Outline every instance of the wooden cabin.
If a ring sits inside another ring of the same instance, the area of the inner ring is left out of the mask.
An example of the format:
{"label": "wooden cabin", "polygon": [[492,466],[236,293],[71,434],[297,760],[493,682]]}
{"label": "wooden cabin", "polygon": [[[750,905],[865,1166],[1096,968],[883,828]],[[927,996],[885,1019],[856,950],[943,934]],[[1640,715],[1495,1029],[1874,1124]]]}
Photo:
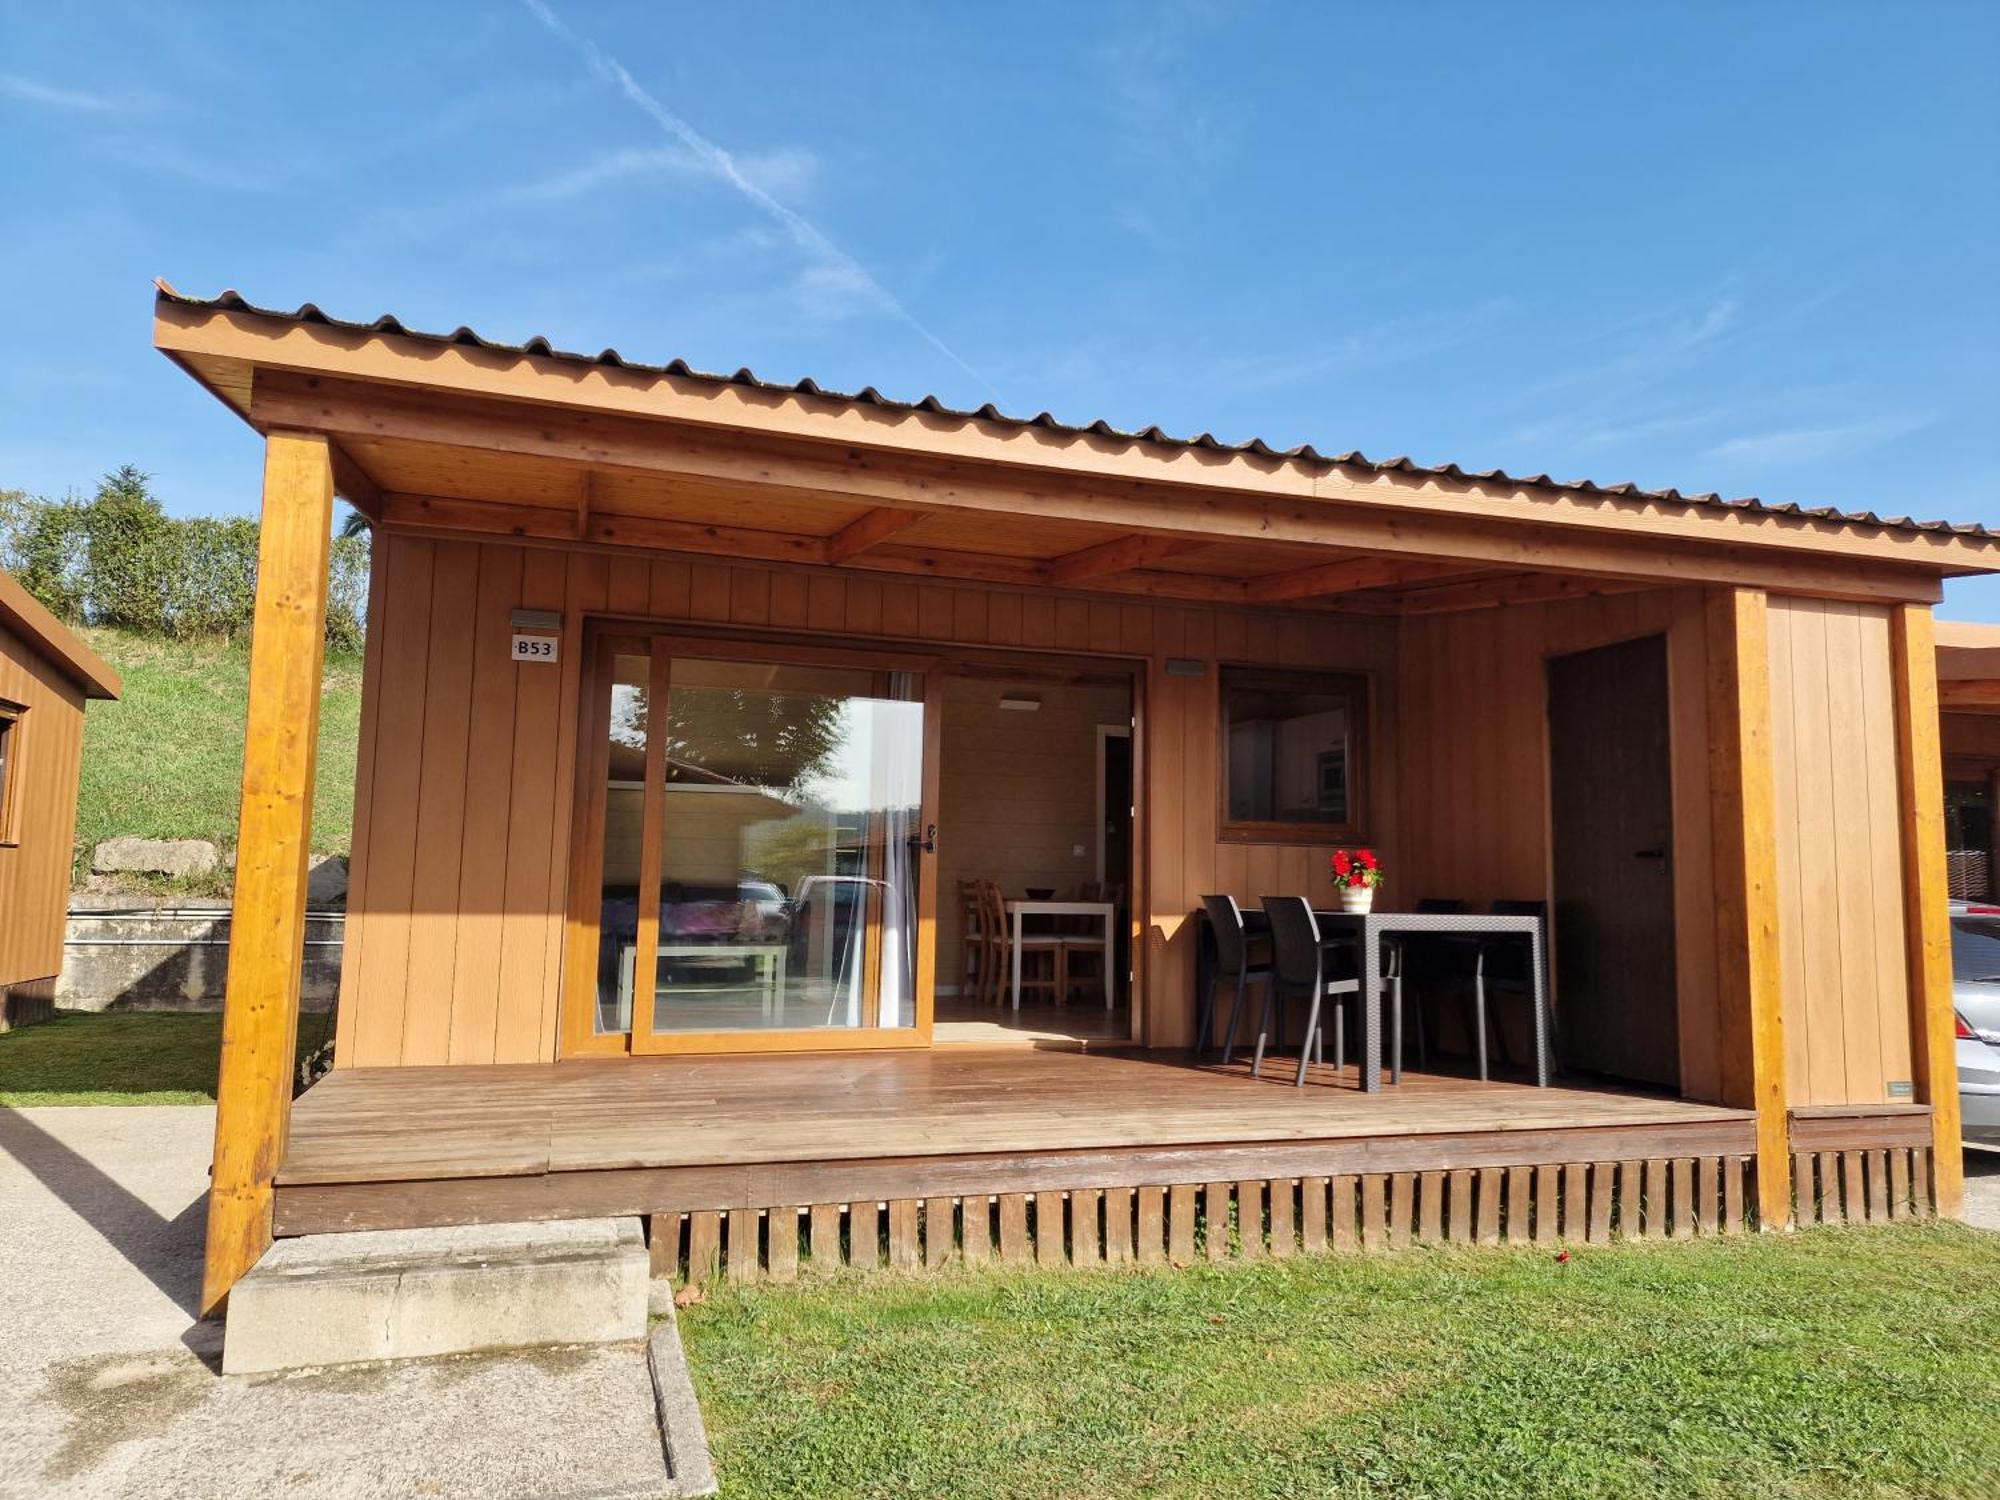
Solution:
{"label": "wooden cabin", "polygon": [[[1809,1219],[1955,1211],[1960,1196],[1932,614],[1944,578],[2000,565],[2000,543],[1982,529],[1114,430],[555,351],[176,294],[159,289],[156,345],[265,438],[264,520],[205,1299],[213,1307],[276,1233],[615,1213],[647,1215],[660,1272],[790,1276],[800,1261],[1152,1260],[1402,1241],[1711,1232]],[[1530,1007],[1494,994],[1492,1076],[1473,1077],[1459,996],[1430,1001],[1426,1061],[1385,1086],[1380,1024],[1357,1032],[1362,1066],[1250,1069],[1195,1045],[1204,895],[1331,897],[1329,855],[1365,844],[1388,866],[1383,904],[1543,902],[1553,963],[1556,1082],[1534,1086]],[[352,881],[335,1071],[293,1104],[290,1088],[328,536],[336,494],[375,523]],[[979,914],[986,890],[1080,899],[1042,924],[1015,1010],[1011,934],[990,942]]]}
{"label": "wooden cabin", "polygon": [[1946,783],[1945,812],[1949,890],[1954,899],[1987,902],[2000,900],[2000,821],[1994,813],[2000,805],[2000,626],[1940,621],[1935,627],[1941,716],[1941,745]]}
{"label": "wooden cabin", "polygon": [[86,702],[116,698],[121,690],[118,675],[8,574],[0,570],[0,1033],[52,1014],[56,982],[61,970],[68,894],[75,855],[74,838]]}

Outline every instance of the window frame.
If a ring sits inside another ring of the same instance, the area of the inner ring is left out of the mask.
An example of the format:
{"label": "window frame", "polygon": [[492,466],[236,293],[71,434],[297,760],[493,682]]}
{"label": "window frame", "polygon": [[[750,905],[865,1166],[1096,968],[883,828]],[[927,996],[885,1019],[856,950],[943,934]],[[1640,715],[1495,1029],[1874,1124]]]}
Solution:
{"label": "window frame", "polygon": [[[1218,663],[1216,680],[1217,768],[1217,841],[1316,846],[1369,843],[1376,696],[1374,674],[1365,671],[1276,668],[1251,664]],[[1238,688],[1266,691],[1310,691],[1348,696],[1353,718],[1349,772],[1349,818],[1345,823],[1239,820],[1230,815],[1230,692]]]}
{"label": "window frame", "polygon": [[27,707],[0,698],[0,847],[18,847],[20,843],[18,817]]}

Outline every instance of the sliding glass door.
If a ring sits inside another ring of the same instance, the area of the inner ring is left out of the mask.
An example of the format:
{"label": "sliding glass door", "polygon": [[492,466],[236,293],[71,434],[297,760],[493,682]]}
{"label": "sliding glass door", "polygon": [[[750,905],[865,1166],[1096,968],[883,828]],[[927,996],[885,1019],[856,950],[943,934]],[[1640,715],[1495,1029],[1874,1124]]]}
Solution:
{"label": "sliding glass door", "polygon": [[934,889],[929,822],[935,717],[927,708],[927,664],[814,648],[607,634],[596,642],[584,740],[588,755],[572,942],[594,949],[594,963],[572,962],[566,998],[565,1049],[573,1053],[703,1051],[919,1045],[929,1041]]}

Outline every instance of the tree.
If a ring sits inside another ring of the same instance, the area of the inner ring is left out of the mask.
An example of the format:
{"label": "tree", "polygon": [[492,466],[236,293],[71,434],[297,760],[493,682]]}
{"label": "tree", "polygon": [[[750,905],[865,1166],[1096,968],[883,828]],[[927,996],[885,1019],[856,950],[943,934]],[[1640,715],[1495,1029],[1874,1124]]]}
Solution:
{"label": "tree", "polygon": [[181,535],[149,488],[150,476],[128,463],[103,477],[85,513],[86,565],[92,622],[160,636],[171,633],[169,598],[181,568]]}

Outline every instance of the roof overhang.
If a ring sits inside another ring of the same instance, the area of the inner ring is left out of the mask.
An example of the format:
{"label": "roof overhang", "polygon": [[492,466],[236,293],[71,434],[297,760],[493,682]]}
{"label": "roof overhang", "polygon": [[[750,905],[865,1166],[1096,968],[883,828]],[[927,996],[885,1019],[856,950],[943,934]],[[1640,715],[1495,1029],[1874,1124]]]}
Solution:
{"label": "roof overhang", "polygon": [[[321,431],[336,445],[336,485],[358,508],[395,527],[499,531],[532,539],[735,555],[1097,591],[1402,613],[1673,583],[1728,583],[1836,599],[1936,601],[1943,577],[2000,569],[2000,541],[1979,529],[1451,470],[1134,434],[902,403],[662,367],[490,344],[465,330],[449,336],[413,334],[391,321],[365,326],[251,308],[232,296],[199,303],[162,289],[156,308],[155,343],[257,429]],[[479,485],[448,482],[471,463],[486,475]]]}
{"label": "roof overhang", "polygon": [[83,691],[88,699],[113,700],[119,697],[123,687],[119,675],[8,573],[0,570],[0,625],[26,642]]}

